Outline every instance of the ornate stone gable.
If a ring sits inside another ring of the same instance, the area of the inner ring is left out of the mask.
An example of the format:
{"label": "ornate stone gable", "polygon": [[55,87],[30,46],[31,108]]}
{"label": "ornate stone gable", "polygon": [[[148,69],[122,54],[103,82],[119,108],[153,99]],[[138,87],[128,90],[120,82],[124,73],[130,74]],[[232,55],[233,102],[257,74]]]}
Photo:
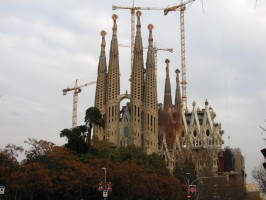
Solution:
{"label": "ornate stone gable", "polygon": [[218,150],[222,148],[222,144],[224,143],[223,138],[222,140],[223,130],[221,129],[221,125],[220,123],[216,123],[214,122],[215,114],[213,110],[208,106],[208,102],[206,100],[205,105],[205,109],[200,110],[200,109],[196,110],[196,104],[197,103],[193,102],[193,108],[192,112],[188,112],[183,115],[185,117],[184,120],[185,126],[187,125],[187,130],[184,126],[183,132],[184,130],[183,137],[183,147],[186,148],[192,148],[190,149],[201,148],[214,149],[218,151]]}

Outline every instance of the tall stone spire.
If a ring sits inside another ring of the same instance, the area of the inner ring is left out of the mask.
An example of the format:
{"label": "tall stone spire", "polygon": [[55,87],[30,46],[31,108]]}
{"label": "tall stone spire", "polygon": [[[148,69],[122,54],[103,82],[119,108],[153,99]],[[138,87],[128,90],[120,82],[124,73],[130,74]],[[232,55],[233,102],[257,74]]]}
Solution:
{"label": "tall stone spire", "polygon": [[175,103],[176,111],[177,111],[175,115],[176,129],[176,136],[179,140],[181,146],[182,144],[182,137],[183,125],[183,117],[182,119],[183,114],[182,97],[181,99],[180,84],[179,78],[180,70],[178,69],[176,69],[176,88],[175,99]]}
{"label": "tall stone spire", "polygon": [[142,116],[142,101],[143,97],[144,77],[144,70],[143,53],[143,49],[141,31],[141,24],[140,20],[141,12],[137,10],[136,14],[137,18],[137,23],[136,28],[137,26],[135,41],[134,51],[133,66],[131,80],[131,127],[132,143],[138,146],[143,148],[144,146],[144,136],[142,132],[143,123]]}
{"label": "tall stone spire", "polygon": [[155,68],[155,60],[154,55],[153,40],[152,33],[153,25],[149,23],[148,27],[149,33],[149,43],[147,55],[146,66],[146,77],[145,81],[144,98],[144,128],[145,148],[148,154],[152,153],[157,152],[158,148],[158,110],[157,89],[156,77]]}
{"label": "tall stone spire", "polygon": [[119,55],[118,49],[117,30],[117,26],[116,21],[118,17],[115,13],[112,17],[113,21],[113,31],[110,49],[109,61],[107,79],[107,92],[106,103],[107,101],[106,110],[106,127],[105,125],[106,133],[106,138],[111,142],[115,144],[117,144],[119,140],[119,105],[118,107],[119,102],[117,100],[118,95],[120,95],[120,88]]}
{"label": "tall stone spire", "polygon": [[170,61],[167,59],[165,60],[166,66],[166,76],[165,83],[164,98],[164,110],[169,110],[167,109],[172,108],[172,102],[171,87],[170,82],[169,69],[169,65]]}
{"label": "tall stone spire", "polygon": [[175,100],[175,106],[178,106],[182,104],[182,101],[180,89],[180,82],[179,78],[180,70],[178,69],[176,69],[176,85]]}
{"label": "tall stone spire", "polygon": [[[102,115],[105,115],[106,109],[106,80],[107,68],[106,61],[105,48],[106,44],[105,37],[107,33],[105,31],[101,31],[102,41],[101,45],[101,49],[98,66],[98,72],[96,88],[95,101],[95,107],[97,107],[100,111]],[[102,128],[98,127],[94,127],[94,135],[96,135],[99,139],[103,140],[104,135],[103,130]]]}

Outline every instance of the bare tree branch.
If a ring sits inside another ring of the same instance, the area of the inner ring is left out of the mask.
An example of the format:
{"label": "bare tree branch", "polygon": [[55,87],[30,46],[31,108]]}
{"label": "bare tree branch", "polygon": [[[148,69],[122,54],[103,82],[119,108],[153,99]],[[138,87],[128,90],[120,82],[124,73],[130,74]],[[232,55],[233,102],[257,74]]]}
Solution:
{"label": "bare tree branch", "polygon": [[261,165],[257,167],[252,170],[252,175],[255,180],[263,193],[266,194],[266,171]]}
{"label": "bare tree branch", "polygon": [[264,131],[266,131],[266,129],[261,126],[258,126]]}

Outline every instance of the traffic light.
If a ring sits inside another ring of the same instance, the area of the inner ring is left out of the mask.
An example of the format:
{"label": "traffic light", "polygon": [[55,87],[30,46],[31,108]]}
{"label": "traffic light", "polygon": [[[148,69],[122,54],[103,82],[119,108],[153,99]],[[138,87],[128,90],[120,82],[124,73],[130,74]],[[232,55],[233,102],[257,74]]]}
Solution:
{"label": "traffic light", "polygon": [[[263,155],[265,160],[266,158],[266,148],[262,149],[261,148],[261,152]],[[263,162],[262,164],[265,170],[266,170],[266,162]]]}

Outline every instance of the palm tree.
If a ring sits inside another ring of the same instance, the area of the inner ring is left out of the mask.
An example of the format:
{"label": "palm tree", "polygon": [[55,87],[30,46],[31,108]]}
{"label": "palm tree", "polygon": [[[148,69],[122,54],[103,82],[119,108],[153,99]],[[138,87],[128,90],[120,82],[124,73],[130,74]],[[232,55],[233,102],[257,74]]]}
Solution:
{"label": "palm tree", "polygon": [[104,125],[105,123],[102,115],[97,107],[91,107],[86,110],[85,121],[86,125],[88,128],[88,129],[87,141],[90,147],[91,141],[91,132],[93,125],[99,126],[100,127],[104,127]]}

